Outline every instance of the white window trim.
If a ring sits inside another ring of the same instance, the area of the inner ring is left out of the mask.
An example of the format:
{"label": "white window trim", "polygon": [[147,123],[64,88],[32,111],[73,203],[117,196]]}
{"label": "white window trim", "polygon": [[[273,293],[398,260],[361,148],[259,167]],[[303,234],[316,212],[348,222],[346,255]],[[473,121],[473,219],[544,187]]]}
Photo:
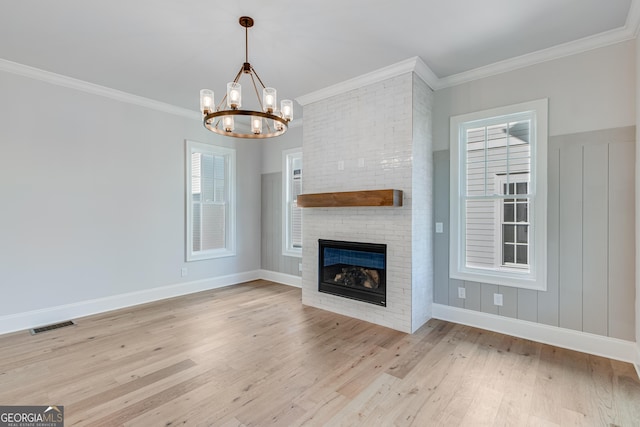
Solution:
{"label": "white window trim", "polygon": [[[548,127],[548,98],[466,114],[450,117],[450,222],[451,226],[450,239],[450,277],[455,279],[545,291],[547,287],[547,152]],[[460,146],[460,141],[463,124],[470,122],[515,114],[532,110],[536,116],[534,131],[536,143],[532,145],[532,169],[535,181],[531,183],[532,202],[533,208],[530,212],[530,221],[533,226],[533,238],[530,244],[530,260],[532,267],[529,273],[524,275],[515,271],[498,271],[494,269],[472,268],[466,266],[462,231],[464,230],[464,209],[461,209],[461,186],[465,179]]]}
{"label": "white window trim", "polygon": [[[285,256],[301,258],[302,256],[302,248],[295,248],[290,245],[291,241],[289,234],[289,224],[291,220],[291,215],[288,204],[289,203],[288,196],[290,193],[290,179],[289,181],[291,158],[302,157],[302,152],[301,148],[293,148],[295,149],[283,150],[282,155],[282,223],[282,255]],[[304,180],[304,175],[302,179]]]}
{"label": "white window trim", "polygon": [[[185,170],[186,192],[185,191],[186,213],[185,227],[186,233],[186,261],[194,261],[235,256],[236,230],[236,149],[218,146],[187,140],[185,142]],[[225,227],[226,237],[226,248],[193,252],[192,213],[192,207],[191,194],[192,190],[191,171],[191,155],[196,152],[204,153],[218,156],[222,155],[227,157],[227,174],[225,178],[227,185],[228,203]]]}

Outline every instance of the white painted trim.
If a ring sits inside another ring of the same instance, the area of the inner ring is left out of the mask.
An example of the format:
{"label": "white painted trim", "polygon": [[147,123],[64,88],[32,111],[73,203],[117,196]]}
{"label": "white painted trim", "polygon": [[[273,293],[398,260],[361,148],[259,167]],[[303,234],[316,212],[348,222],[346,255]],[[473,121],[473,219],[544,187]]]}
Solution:
{"label": "white painted trim", "polygon": [[439,77],[423,62],[421,58],[416,57],[415,65],[413,70],[419,78],[421,78],[433,91],[439,84]]}
{"label": "white painted trim", "polygon": [[432,314],[434,318],[471,326],[552,345],[559,347],[635,364],[638,348],[634,342],[577,331],[516,319],[434,303]]}
{"label": "white painted trim", "polygon": [[[536,290],[546,290],[547,266],[547,163],[548,129],[548,98],[536,100],[450,117],[450,221],[449,276],[456,279]],[[519,273],[514,270],[467,267],[466,262],[465,232],[466,217],[462,194],[465,190],[466,175],[465,156],[460,145],[466,129],[482,121],[481,125],[495,124],[504,120],[504,116],[510,116],[509,119],[518,120],[525,118],[532,119],[536,125],[531,127],[532,139],[537,142],[531,146],[531,169],[534,173],[534,180],[531,184],[530,192],[534,195],[532,202],[534,210],[530,223],[533,227],[534,238],[530,243],[530,258],[532,269],[527,273]]]}
{"label": "white painted trim", "polygon": [[0,71],[2,71],[60,86],[119,101],[187,118],[202,121],[202,115],[198,112],[125,92],[62,75],[21,64],[9,61],[4,59],[0,59]]}
{"label": "white painted trim", "polygon": [[[191,140],[185,140],[185,186],[186,224],[186,262],[236,256],[236,202],[237,198],[236,183],[236,149],[217,145],[207,144]],[[225,192],[227,196],[225,214],[225,231],[226,237],[225,248],[197,251],[193,250],[193,229],[192,177],[192,157],[193,153],[199,153],[225,157]]]}
{"label": "white painted trim", "polygon": [[299,288],[303,287],[302,286],[302,277],[266,270],[260,270],[260,278],[264,280],[268,280],[274,282]]}
{"label": "white painted trim", "polygon": [[[289,209],[289,188],[291,183],[290,176],[291,171],[290,166],[289,157],[303,159],[302,147],[296,147],[298,148],[287,149],[282,151],[281,164],[282,175],[281,190],[281,208],[283,213],[281,216],[281,241],[282,255],[290,257],[302,258],[302,248],[294,249],[289,247],[289,239],[290,235],[289,230],[289,224],[292,219],[291,216],[291,212]],[[304,161],[303,164],[303,169],[302,180],[304,183]]]}
{"label": "white painted trim", "polygon": [[[635,27],[628,27],[604,32],[593,36],[587,37],[505,60],[467,71],[438,79],[432,87],[434,90],[446,88],[508,72],[556,59],[562,58],[633,39],[635,38],[638,26],[638,20],[635,5],[638,1],[633,1],[627,25],[631,24]],[[632,10],[635,15],[631,15]]]}
{"label": "white painted trim", "polygon": [[334,96],[338,95],[395,77],[410,72],[414,72],[430,86],[436,83],[438,78],[419,57],[413,57],[408,59],[354,78],[345,81],[328,87],[296,98],[295,100],[302,106],[312,103]]}
{"label": "white painted trim", "polygon": [[[640,0],[632,0],[625,26],[623,27],[512,58],[460,73],[440,78],[417,56],[305,95],[294,98],[302,106],[314,102],[409,72],[414,72],[429,86],[434,90],[445,88],[511,71],[551,60],[568,56],[636,38],[640,30]],[[99,85],[0,58],[0,70],[22,76],[116,100],[196,120],[202,120],[200,112],[191,110]],[[302,119],[292,121],[290,128],[302,126]]]}
{"label": "white painted trim", "polygon": [[14,314],[0,317],[0,334],[4,334],[28,329],[67,320],[74,319],[160,300],[223,287],[254,280],[260,279],[261,275],[259,270],[252,271],[176,284],[102,298],[21,313]]}
{"label": "white painted trim", "polygon": [[409,72],[414,72],[429,86],[434,90],[438,90],[489,77],[541,63],[585,52],[591,50],[634,39],[640,31],[640,0],[632,0],[626,23],[624,27],[604,32],[591,36],[558,45],[456,74],[439,78],[419,57],[414,57],[360,76],[296,98],[297,102],[302,106],[394,77]]}
{"label": "white painted trim", "polygon": [[[417,56],[305,95],[294,98],[301,106],[337,95],[394,77],[409,72],[414,72],[430,87],[434,90],[442,89],[526,67],[551,60],[557,59],[633,39],[637,36],[640,28],[640,0],[633,0],[624,27],[537,51],[460,73],[440,78]],[[203,116],[198,112],[92,83],[6,60],[0,58],[0,70],[22,76],[112,99],[200,121]],[[291,122],[290,128],[302,126],[302,119]]]}

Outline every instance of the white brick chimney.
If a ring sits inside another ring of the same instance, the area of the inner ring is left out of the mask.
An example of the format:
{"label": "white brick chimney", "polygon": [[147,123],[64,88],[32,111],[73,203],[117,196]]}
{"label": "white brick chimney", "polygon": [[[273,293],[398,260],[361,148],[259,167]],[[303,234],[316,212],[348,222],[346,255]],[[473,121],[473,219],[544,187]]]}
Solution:
{"label": "white brick chimney", "polygon": [[[398,189],[404,192],[403,207],[371,207],[303,208],[303,248],[302,303],[410,333],[414,332],[430,318],[433,295],[432,178],[432,136],[431,117],[433,92],[417,72],[424,66],[417,57],[398,64],[300,98],[298,102],[304,106],[303,151],[304,164],[303,193],[389,189]],[[324,239],[387,244],[387,303],[384,307],[318,292],[318,239]]]}

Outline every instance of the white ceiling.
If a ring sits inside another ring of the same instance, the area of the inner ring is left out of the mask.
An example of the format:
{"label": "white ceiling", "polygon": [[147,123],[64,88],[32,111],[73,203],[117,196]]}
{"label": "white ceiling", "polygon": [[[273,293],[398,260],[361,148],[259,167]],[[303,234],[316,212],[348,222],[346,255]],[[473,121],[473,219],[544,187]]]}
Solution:
{"label": "white ceiling", "polygon": [[238,23],[239,16],[248,15],[256,20],[255,26],[249,30],[249,60],[267,86],[277,87],[279,99],[297,97],[416,56],[422,59],[441,81],[463,77],[482,67],[489,71],[498,64],[524,64],[528,61],[538,61],[546,55],[559,55],[632,38],[637,30],[638,0],[396,0],[392,2],[375,0],[326,0],[319,2],[296,0],[243,0],[229,1],[177,0],[94,1],[80,0],[7,0],[0,3],[0,58],[193,110],[198,110],[198,90],[205,87],[223,94],[226,82],[232,80],[244,61],[244,30]]}

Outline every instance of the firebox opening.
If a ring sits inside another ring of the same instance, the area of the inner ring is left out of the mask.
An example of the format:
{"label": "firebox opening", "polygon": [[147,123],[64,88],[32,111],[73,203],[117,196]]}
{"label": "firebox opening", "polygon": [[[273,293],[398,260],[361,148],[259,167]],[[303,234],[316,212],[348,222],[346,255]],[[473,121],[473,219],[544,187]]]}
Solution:
{"label": "firebox opening", "polygon": [[380,244],[352,242],[325,240],[319,239],[319,291],[378,305],[386,306],[386,245]]}

